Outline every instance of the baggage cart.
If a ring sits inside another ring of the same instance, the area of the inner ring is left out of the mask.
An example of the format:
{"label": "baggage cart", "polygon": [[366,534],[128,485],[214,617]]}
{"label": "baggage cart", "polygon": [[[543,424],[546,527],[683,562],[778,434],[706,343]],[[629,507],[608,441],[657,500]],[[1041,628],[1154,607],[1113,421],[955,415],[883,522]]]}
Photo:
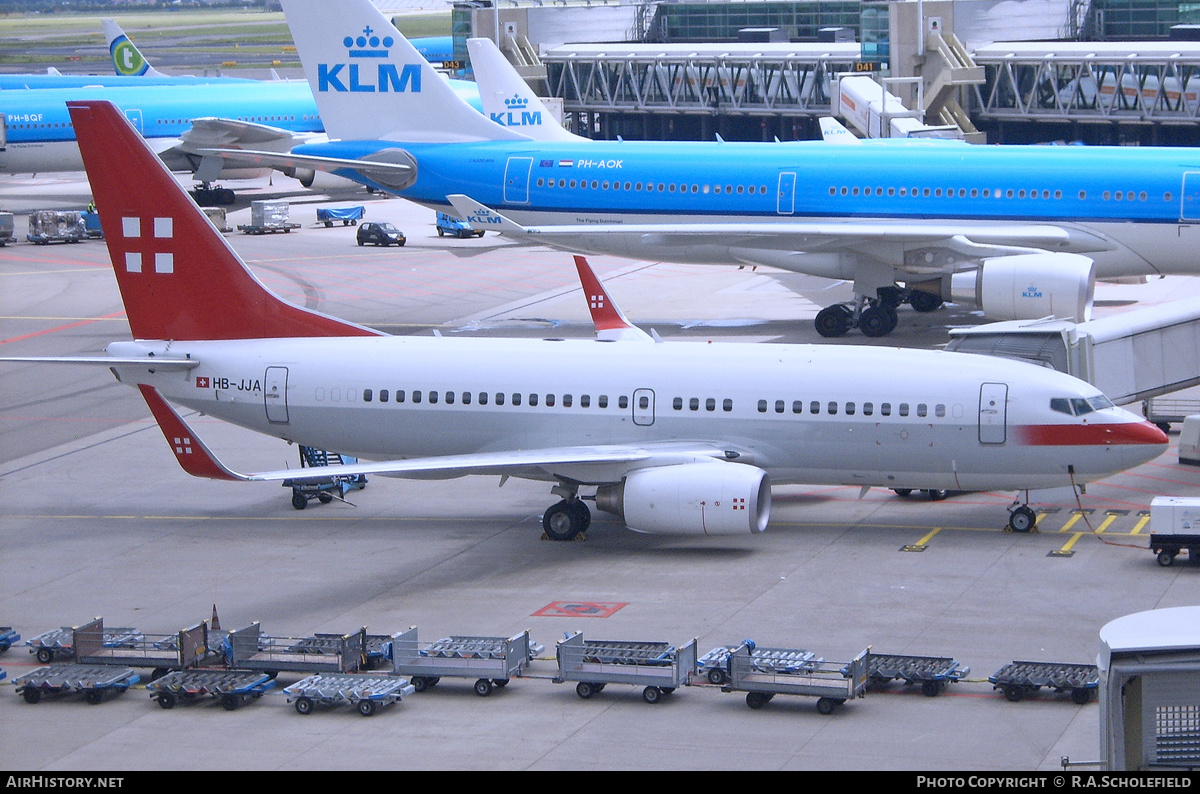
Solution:
{"label": "baggage cart", "polygon": [[[310,500],[316,499],[323,504],[328,504],[336,498],[343,499],[350,490],[364,489],[368,481],[366,476],[361,474],[353,476],[337,476],[307,480],[297,478],[284,480],[281,485],[292,489],[292,506],[299,511],[305,508]],[[302,470],[306,468],[357,463],[356,458],[298,444]]]}
{"label": "baggage cart", "polygon": [[349,673],[365,667],[367,636],[365,627],[353,633],[344,635],[315,635],[306,637],[274,636],[263,634],[258,622],[244,628],[230,633],[224,641],[226,663],[228,667],[239,670],[265,671],[272,677],[283,671],[312,673],[319,672]]}
{"label": "baggage cart", "polygon": [[396,634],[391,641],[392,673],[409,676],[416,691],[422,692],[437,684],[442,677],[475,678],[474,690],[481,698],[491,695],[495,688],[505,687],[512,678],[520,676],[533,657],[537,646],[530,643],[528,631],[511,637],[450,636],[425,645],[419,643],[417,627],[413,627],[406,631]]}
{"label": "baggage cart", "polygon": [[317,706],[333,706],[348,704],[357,709],[362,716],[368,717],[373,715],[379,707],[390,705],[415,692],[415,688],[407,678],[391,674],[364,675],[359,673],[342,674],[318,673],[283,689],[288,700],[299,714],[306,715],[312,713]]}
{"label": "baggage cart", "polygon": [[878,686],[894,680],[903,680],[906,686],[919,684],[924,695],[934,697],[951,683],[959,681],[969,675],[971,668],[962,666],[954,659],[942,657],[884,654],[872,653],[867,656],[867,668],[869,683]]}
{"label": "baggage cart", "polygon": [[799,666],[795,669],[763,669],[756,665],[752,652],[751,643],[744,643],[731,652],[729,663],[729,682],[721,688],[723,692],[745,691],[747,705],[753,709],[760,709],[778,693],[818,697],[816,706],[819,713],[827,715],[847,700],[865,696],[868,681],[866,659],[871,649],[865,649],[849,663],[827,662],[823,661]]}
{"label": "baggage cart", "polygon": [[202,210],[205,215],[220,233],[227,233],[232,231],[227,222],[227,213],[224,207],[203,207]]}
{"label": "baggage cart", "polygon": [[14,216],[12,212],[0,212],[0,248],[13,240],[15,235],[15,231]]}
{"label": "baggage cart", "polygon": [[206,696],[219,700],[224,709],[232,711],[251,699],[259,698],[276,684],[267,673],[251,671],[185,670],[173,672],[146,685],[151,697],[164,709],[172,709],[177,703],[190,702]]}
{"label": "baggage cart", "polygon": [[171,671],[203,665],[218,658],[214,648],[210,647],[208,625],[203,621],[189,628],[170,634],[146,634],[139,631],[122,629],[113,634],[105,630],[102,617],[72,630],[72,644],[76,661],[83,664],[112,665],[124,665],[142,668],[154,668],[153,678],[157,678]]}
{"label": "baggage cart", "polygon": [[42,246],[54,242],[73,243],[80,242],[87,234],[81,211],[37,210],[29,216],[29,229],[26,240]]}
{"label": "baggage cart", "polygon": [[642,696],[647,703],[657,703],[683,685],[689,685],[697,669],[696,639],[691,640],[679,648],[664,642],[640,642],[585,640],[581,632],[577,632],[558,642],[556,651],[558,673],[553,682],[577,681],[576,694],[584,700],[602,691],[607,683],[620,683],[643,687]]}
{"label": "baggage cart", "polygon": [[1158,564],[1165,567],[1171,566],[1176,556],[1186,550],[1192,563],[1200,562],[1200,498],[1158,496],[1152,499],[1150,514],[1150,549],[1156,556]]}
{"label": "baggage cart", "polygon": [[327,228],[333,226],[335,222],[339,222],[344,226],[355,226],[364,216],[364,206],[354,206],[338,208],[316,208],[317,223],[323,223]]}
{"label": "baggage cart", "polygon": [[247,234],[263,234],[281,232],[288,233],[293,229],[299,229],[301,224],[289,222],[290,212],[290,204],[285,201],[269,201],[261,200],[251,202],[251,223],[246,225],[239,225],[237,229]]}
{"label": "baggage cart", "polygon": [[[794,669],[806,669],[825,661],[810,651],[797,649],[763,648],[746,641],[750,645],[754,663],[765,668]],[[739,646],[729,645],[712,649],[698,660],[697,667],[699,675],[715,685],[723,685],[729,681],[729,656]]]}
{"label": "baggage cart", "polygon": [[118,695],[140,680],[140,676],[131,668],[100,665],[66,664],[41,667],[13,679],[16,693],[30,704],[37,704],[44,696],[69,694],[75,692],[83,693],[85,701],[90,704],[100,704],[106,697]]}
{"label": "baggage cart", "polygon": [[21,639],[20,634],[15,631],[12,627],[4,626],[0,626],[0,653],[6,652],[10,647]]}
{"label": "baggage cart", "polygon": [[[40,634],[26,641],[40,663],[47,664],[53,661],[73,660],[75,656],[75,627],[60,627]],[[101,644],[107,647],[131,646],[137,643],[142,636],[137,629],[129,627],[102,628],[100,639]]]}
{"label": "baggage cart", "polygon": [[1094,698],[1099,689],[1099,677],[1097,665],[1081,664],[1013,661],[988,678],[995,688],[1002,690],[1005,698],[1011,702],[1017,702],[1028,696],[1033,696],[1043,687],[1054,689],[1059,694],[1069,693],[1072,701],[1079,705],[1086,704]]}

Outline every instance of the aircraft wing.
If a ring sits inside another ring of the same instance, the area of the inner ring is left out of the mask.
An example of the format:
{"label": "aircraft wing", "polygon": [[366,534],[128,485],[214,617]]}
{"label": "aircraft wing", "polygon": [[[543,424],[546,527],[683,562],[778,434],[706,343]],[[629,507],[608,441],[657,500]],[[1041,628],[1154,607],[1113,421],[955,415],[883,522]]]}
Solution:
{"label": "aircraft wing", "polygon": [[[1107,240],[1073,228],[1051,224],[973,223],[929,223],[879,220],[819,221],[736,222],[609,224],[587,224],[523,226],[463,194],[446,196],[461,217],[477,228],[493,230],[508,236],[557,247],[569,247],[573,241],[604,239],[608,235],[641,236],[649,243],[684,245],[720,245],[726,247],[817,253],[852,250],[870,254],[872,246],[899,245],[908,248],[927,246],[957,253],[963,260],[1037,252],[1080,252],[1110,250],[1113,246]],[[920,273],[944,273],[943,266],[922,267],[918,265],[903,268]]]}
{"label": "aircraft wing", "polygon": [[204,157],[214,156],[220,159],[250,166],[268,167],[283,171],[300,168],[334,173],[348,169],[386,185],[402,185],[411,178],[412,166],[406,163],[342,158],[295,154],[288,152],[235,148],[230,146],[214,146],[195,149],[192,153]]}
{"label": "aircraft wing", "polygon": [[584,483],[616,482],[632,468],[693,462],[699,458],[724,460],[739,456],[712,444],[701,442],[678,442],[644,445],[608,445],[491,451],[477,453],[246,473],[236,472],[220,462],[208,447],[198,439],[175,409],[152,386],[138,385],[140,390],[181,466],[191,475],[216,479],[250,481],[321,481],[343,476],[376,475],[418,479],[442,479],[468,475],[493,474],[548,479],[556,476]]}

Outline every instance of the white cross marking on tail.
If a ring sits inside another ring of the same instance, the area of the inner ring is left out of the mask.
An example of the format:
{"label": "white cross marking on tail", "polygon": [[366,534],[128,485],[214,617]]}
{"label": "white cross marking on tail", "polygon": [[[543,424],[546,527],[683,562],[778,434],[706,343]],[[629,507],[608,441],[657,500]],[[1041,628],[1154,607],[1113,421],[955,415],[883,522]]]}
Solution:
{"label": "white cross marking on tail", "polygon": [[190,437],[174,437],[175,451],[177,455],[183,454],[192,455],[191,441]]}
{"label": "white cross marking on tail", "polygon": [[[160,240],[173,240],[173,217],[154,217],[152,221],[153,239]],[[122,237],[129,240],[142,240],[142,223],[139,217],[122,217]],[[170,274],[174,272],[173,253],[153,251],[154,273],[161,274]],[[143,273],[143,259],[145,251],[126,251],[125,256],[125,265],[128,273]]]}
{"label": "white cross marking on tail", "polygon": [[604,304],[604,293],[590,296],[590,306],[594,309],[603,308]]}

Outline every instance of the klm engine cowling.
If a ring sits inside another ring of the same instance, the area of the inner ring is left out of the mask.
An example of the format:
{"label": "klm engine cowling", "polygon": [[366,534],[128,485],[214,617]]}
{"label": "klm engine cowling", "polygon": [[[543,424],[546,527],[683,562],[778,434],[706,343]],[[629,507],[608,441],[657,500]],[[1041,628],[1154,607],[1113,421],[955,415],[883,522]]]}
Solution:
{"label": "klm engine cowling", "polygon": [[771,497],[767,473],[753,466],[713,461],[641,469],[631,473],[619,484],[600,487],[596,497],[596,508],[620,516],[629,528],[647,533],[721,535],[764,532],[768,523]]}
{"label": "klm engine cowling", "polygon": [[980,269],[951,275],[948,296],[943,282],[943,298],[953,303],[977,306],[987,317],[998,320],[1029,320],[1052,316],[1077,322],[1089,321],[1093,302],[1095,279],[1095,263],[1086,256],[1064,253],[1040,253],[1008,256],[985,260]]}

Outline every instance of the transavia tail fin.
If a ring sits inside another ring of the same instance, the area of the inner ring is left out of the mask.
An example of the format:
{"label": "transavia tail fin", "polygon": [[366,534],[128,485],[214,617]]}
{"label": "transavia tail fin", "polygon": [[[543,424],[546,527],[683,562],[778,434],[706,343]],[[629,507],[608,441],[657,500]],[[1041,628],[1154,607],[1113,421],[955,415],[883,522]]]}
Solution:
{"label": "transavia tail fin", "polygon": [[102,24],[114,70],[117,75],[128,76],[147,76],[161,77],[165,75],[154,68],[130,40],[119,25],[113,19],[102,19]]}
{"label": "transavia tail fin", "polygon": [[461,99],[451,87],[369,0],[343,0],[333,5],[327,0],[282,0],[282,6],[326,130],[331,138],[346,140],[382,140],[424,142],[459,142],[493,140],[528,140],[527,136],[494,124]]}
{"label": "transavia tail fin", "polygon": [[537,141],[560,141],[591,142],[586,138],[575,135],[564,129],[554,116],[515,69],[491,39],[483,38],[467,39],[467,46],[484,113],[490,120],[501,126],[518,131]]}
{"label": "transavia tail fin", "polygon": [[651,337],[632,324],[609,296],[584,256],[575,255],[574,260],[588,305],[596,330],[597,338],[603,341],[635,341],[654,342]]}
{"label": "transavia tail fin", "polygon": [[137,339],[180,340],[377,335],[376,331],[285,303],[256,279],[123,115],[112,103],[97,100],[67,102],[133,336]]}

